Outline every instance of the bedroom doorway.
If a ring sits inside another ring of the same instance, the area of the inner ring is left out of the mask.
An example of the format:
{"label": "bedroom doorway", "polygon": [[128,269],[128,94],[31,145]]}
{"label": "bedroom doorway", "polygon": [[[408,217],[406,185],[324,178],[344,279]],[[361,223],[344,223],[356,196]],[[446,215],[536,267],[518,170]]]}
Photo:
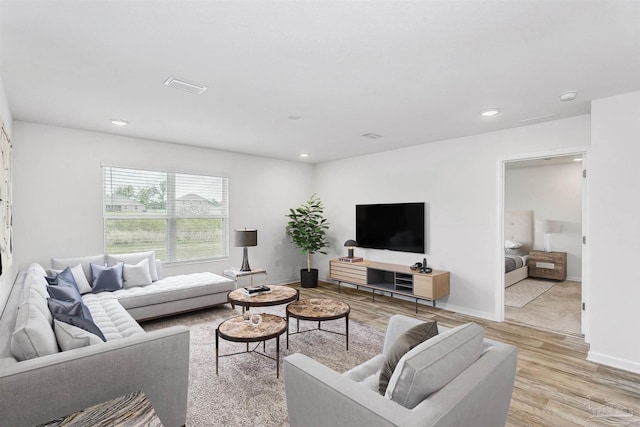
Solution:
{"label": "bedroom doorway", "polygon": [[500,252],[502,257],[500,280],[500,319],[546,330],[577,336],[587,336],[586,313],[583,309],[587,294],[586,246],[583,242],[587,223],[586,200],[586,175],[587,149],[565,150],[506,159],[501,162],[501,191]]}

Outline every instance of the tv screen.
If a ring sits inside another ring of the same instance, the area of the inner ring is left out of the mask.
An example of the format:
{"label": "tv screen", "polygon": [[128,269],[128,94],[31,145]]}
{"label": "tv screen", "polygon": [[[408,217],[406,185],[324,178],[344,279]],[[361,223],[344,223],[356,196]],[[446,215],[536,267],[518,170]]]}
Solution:
{"label": "tv screen", "polygon": [[425,253],[425,202],[416,203],[380,204],[356,205],[356,241],[359,247],[417,253]]}

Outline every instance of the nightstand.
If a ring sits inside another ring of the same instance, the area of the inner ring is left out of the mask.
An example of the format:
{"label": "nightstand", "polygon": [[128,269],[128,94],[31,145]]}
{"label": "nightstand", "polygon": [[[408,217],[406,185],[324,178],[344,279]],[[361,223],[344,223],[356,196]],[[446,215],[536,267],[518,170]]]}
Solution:
{"label": "nightstand", "polygon": [[529,265],[528,272],[530,277],[549,279],[562,281],[566,280],[567,274],[567,252],[555,252],[531,251],[529,254]]}

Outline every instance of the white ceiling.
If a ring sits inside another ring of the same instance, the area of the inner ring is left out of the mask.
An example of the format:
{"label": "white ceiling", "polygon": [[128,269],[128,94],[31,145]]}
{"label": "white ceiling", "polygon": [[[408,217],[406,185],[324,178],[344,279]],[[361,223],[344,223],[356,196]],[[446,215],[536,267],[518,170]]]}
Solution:
{"label": "white ceiling", "polygon": [[[14,119],[299,161],[299,152],[311,153],[306,162],[316,163],[523,125],[522,120],[554,113],[560,118],[590,113],[590,100],[640,89],[640,1],[613,0],[585,1],[436,1],[234,1],[0,0],[0,69]],[[209,90],[198,96],[162,85],[170,75],[204,84]],[[560,102],[559,93],[576,89],[579,95],[574,102]],[[498,106],[503,112],[491,118],[480,117],[479,110]],[[120,129],[108,122],[110,118],[127,119],[131,125]],[[384,136],[374,141],[360,136],[368,132]]]}

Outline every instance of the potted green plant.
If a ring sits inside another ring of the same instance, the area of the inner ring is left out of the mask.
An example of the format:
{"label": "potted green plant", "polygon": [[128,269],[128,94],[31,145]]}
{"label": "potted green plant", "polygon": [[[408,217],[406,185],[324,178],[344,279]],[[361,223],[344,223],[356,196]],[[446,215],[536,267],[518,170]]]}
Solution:
{"label": "potted green plant", "polygon": [[295,209],[290,209],[289,214],[284,215],[290,219],[286,227],[286,232],[292,241],[307,257],[307,268],[300,271],[302,288],[316,287],[318,279],[318,269],[311,268],[311,255],[315,253],[327,254],[321,249],[330,246],[326,239],[326,233],[328,229],[328,225],[327,219],[323,217],[323,206],[320,198],[314,193],[306,203]]}

